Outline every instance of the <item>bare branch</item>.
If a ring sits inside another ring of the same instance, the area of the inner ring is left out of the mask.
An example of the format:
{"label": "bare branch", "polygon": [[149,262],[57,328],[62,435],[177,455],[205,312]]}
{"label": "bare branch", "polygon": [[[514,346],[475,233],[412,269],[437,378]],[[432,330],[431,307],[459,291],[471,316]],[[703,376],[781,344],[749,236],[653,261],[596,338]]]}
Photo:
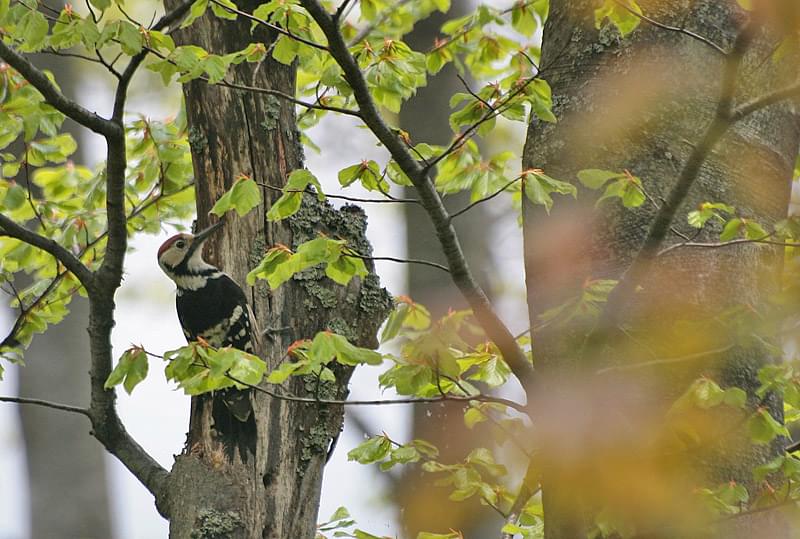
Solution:
{"label": "bare branch", "polygon": [[116,123],[104,118],[84,108],[80,105],[64,96],[45,74],[22,55],[5,43],[0,40],[0,57],[18,72],[43,95],[46,101],[60,112],[86,128],[105,136],[119,136],[122,132],[122,127]]}
{"label": "bare branch", "polygon": [[24,404],[35,405],[62,411],[65,411],[82,415],[89,417],[89,413],[87,409],[80,407],[53,402],[40,399],[28,398],[20,397],[0,396],[0,402],[7,402],[19,404]]}
{"label": "bare branch", "polygon": [[493,193],[483,198],[477,200],[469,204],[463,208],[454,212],[449,215],[451,220],[458,216],[463,214],[470,210],[474,207],[480,204],[488,201],[496,197],[508,189],[512,185],[521,179],[521,176],[515,178]]}
{"label": "bare branch", "polygon": [[800,97],[800,82],[796,83],[754,99],[739,106],[731,113],[731,120],[735,122],[744,118],[750,114],[759,110],[788,99],[791,99]]}
{"label": "bare branch", "polygon": [[720,54],[727,54],[725,50],[708,38],[688,30],[682,27],[672,26],[662,23],[634,10],[624,2],[620,0],[615,0],[615,3],[643,21],[655,27],[685,35],[702,43],[710,47]]}
{"label": "bare branch", "polygon": [[646,237],[635,257],[608,298],[600,323],[590,339],[598,337],[602,331],[615,327],[617,318],[621,313],[621,308],[628,303],[638,285],[649,270],[651,262],[657,255],[661,245],[671,227],[672,221],[698,176],[701,168],[710,153],[732,124],[733,103],[736,87],[736,80],[743,57],[753,38],[754,32],[754,23],[748,23],[738,34],[731,51],[726,58],[718,103],[714,117],[701,139],[691,152],[676,183],[656,214]]}
{"label": "bare branch", "polygon": [[[351,202],[368,203],[407,203],[420,204],[419,200],[406,198],[395,198],[379,199],[352,197],[344,195],[335,194],[321,193],[327,198],[343,200]],[[300,192],[314,195],[318,194],[309,187],[304,190],[300,190],[284,189],[278,186],[268,184],[259,182],[255,182],[260,186],[271,190],[290,193],[295,192]]]}
{"label": "bare branch", "polygon": [[401,169],[409,178],[419,194],[420,203],[428,214],[434,226],[454,282],[469,304],[487,335],[498,347],[506,361],[523,386],[527,386],[535,373],[532,365],[494,309],[485,293],[475,280],[463,254],[458,237],[440,197],[426,169],[410,154],[403,141],[385,122],[370,94],[365,78],[356,61],[348,50],[338,26],[318,0],[301,0],[301,4],[318,24],[328,39],[330,53],[342,69],[345,77],[353,90],[363,120],[377,138],[388,150]]}
{"label": "bare branch", "polygon": [[0,214],[0,228],[5,234],[38,248],[50,254],[66,267],[69,271],[73,273],[76,277],[87,290],[92,290],[94,276],[91,270],[69,251],[55,241],[40,235],[16,223],[5,215]]}
{"label": "bare branch", "polygon": [[707,243],[687,241],[669,246],[658,252],[657,256],[661,256],[673,250],[686,247],[695,248],[700,248],[713,249],[745,244],[764,244],[785,247],[800,247],[800,243],[790,242],[784,242],[767,239],[773,235],[771,234],[762,238],[752,239],[742,238],[721,242],[711,242]]}
{"label": "bare branch", "polygon": [[521,413],[527,414],[526,406],[511,400],[482,394],[467,396],[447,394],[436,397],[429,397],[365,400],[345,400],[323,399],[312,397],[303,397],[275,392],[260,386],[249,384],[238,379],[226,372],[227,377],[237,383],[254,390],[268,395],[274,398],[293,402],[330,405],[359,406],[377,406],[407,404],[433,404],[450,401],[469,403],[471,401],[486,402],[504,405]]}
{"label": "bare branch", "polygon": [[359,255],[355,253],[350,252],[343,255],[364,260],[381,261],[387,261],[408,264],[414,264],[423,265],[435,268],[448,273],[451,271],[445,266],[434,262],[418,259],[407,259],[392,257],[379,257]]}
{"label": "bare branch", "polygon": [[660,365],[665,365],[685,362],[725,353],[734,348],[736,344],[728,344],[728,345],[717,348],[680,356],[665,358],[658,358],[651,360],[632,363],[607,367],[596,371],[598,375],[613,372],[632,370]]}

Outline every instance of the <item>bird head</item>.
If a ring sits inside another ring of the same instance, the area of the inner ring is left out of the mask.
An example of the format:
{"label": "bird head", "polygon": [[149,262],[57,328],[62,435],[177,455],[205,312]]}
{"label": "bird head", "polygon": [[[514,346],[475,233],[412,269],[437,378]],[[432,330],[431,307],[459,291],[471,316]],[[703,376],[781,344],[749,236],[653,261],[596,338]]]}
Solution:
{"label": "bird head", "polygon": [[180,274],[201,274],[203,270],[214,269],[214,267],[204,261],[202,257],[202,245],[222,224],[221,220],[194,235],[184,233],[175,235],[164,242],[158,250],[158,263],[164,272],[174,280],[174,276]]}

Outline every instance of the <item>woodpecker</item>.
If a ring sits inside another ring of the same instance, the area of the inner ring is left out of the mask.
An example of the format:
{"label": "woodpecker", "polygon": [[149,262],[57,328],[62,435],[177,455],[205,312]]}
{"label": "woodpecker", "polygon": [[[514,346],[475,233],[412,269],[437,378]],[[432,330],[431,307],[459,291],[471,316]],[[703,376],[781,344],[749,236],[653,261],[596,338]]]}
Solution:
{"label": "woodpecker", "polygon": [[[228,346],[250,353],[254,352],[254,319],[243,290],[230,276],[204,260],[202,255],[203,243],[223,224],[219,222],[194,235],[188,234],[177,234],[165,241],[158,250],[158,265],[177,286],[176,304],[178,317],[187,341],[191,342],[201,338],[216,348]],[[221,394],[223,401],[235,419],[243,423],[253,422],[249,391],[225,390]],[[215,423],[231,423],[218,417],[215,411]],[[218,430],[225,425],[215,425]]]}

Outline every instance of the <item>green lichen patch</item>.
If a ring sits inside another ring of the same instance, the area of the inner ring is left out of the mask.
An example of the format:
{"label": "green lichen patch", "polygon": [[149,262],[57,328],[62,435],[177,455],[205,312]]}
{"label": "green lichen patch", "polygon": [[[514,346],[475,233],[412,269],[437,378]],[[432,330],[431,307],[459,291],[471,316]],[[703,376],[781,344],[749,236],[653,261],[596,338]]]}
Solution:
{"label": "green lichen patch", "polygon": [[242,527],[243,523],[241,518],[237,512],[231,511],[227,511],[223,512],[212,509],[207,509],[200,512],[195,522],[195,526],[191,534],[191,539],[227,539],[233,532]]}

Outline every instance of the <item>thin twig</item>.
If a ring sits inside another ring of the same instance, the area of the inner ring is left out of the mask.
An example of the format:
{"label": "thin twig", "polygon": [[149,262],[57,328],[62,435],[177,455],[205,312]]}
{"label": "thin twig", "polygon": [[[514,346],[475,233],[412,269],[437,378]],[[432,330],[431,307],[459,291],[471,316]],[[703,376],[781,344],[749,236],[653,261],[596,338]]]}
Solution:
{"label": "thin twig", "polygon": [[418,259],[407,259],[392,257],[382,257],[366,256],[350,252],[343,254],[345,256],[362,259],[362,260],[381,261],[387,261],[399,263],[423,265],[435,268],[445,272],[450,273],[450,271],[446,266],[430,261]]}
{"label": "thin twig", "polygon": [[766,107],[788,99],[800,97],[800,82],[789,86],[761,96],[743,104],[736,108],[731,114],[731,121],[736,122],[757,111]]}
{"label": "thin twig", "polygon": [[[379,199],[352,197],[344,195],[324,193],[319,193],[327,198],[343,200],[351,202],[368,203],[407,203],[420,204],[419,200],[407,198],[395,198]],[[257,185],[272,190],[287,193],[306,193],[312,195],[317,195],[317,193],[309,187],[303,190],[285,189],[278,186],[268,184],[260,182],[256,182]]]}
{"label": "thin twig", "polygon": [[728,345],[714,349],[704,351],[670,358],[661,358],[645,361],[607,367],[596,371],[598,375],[614,372],[632,370],[660,365],[665,365],[690,361],[706,357],[722,354],[734,348],[736,344],[728,344]]}
{"label": "thin twig", "polygon": [[294,40],[319,50],[328,51],[327,47],[318,43],[308,40],[297,35],[286,29],[254,16],[248,13],[224,4],[218,0],[210,0],[215,4],[231,13],[241,16],[251,21],[255,22],[286,36]]}
{"label": "thin twig", "polygon": [[444,151],[431,161],[426,163],[424,170],[430,170],[437,164],[468,141],[482,124],[497,117],[505,111],[505,107],[516,97],[523,92],[532,82],[538,78],[538,75],[534,75],[517,84],[517,88],[512,91],[497,105],[493,107],[490,106],[488,111],[477,121],[472,124],[455,138],[451,144]]}
{"label": "thin twig", "polygon": [[763,238],[752,239],[742,238],[721,242],[711,242],[707,243],[687,241],[669,246],[660,251],[656,256],[661,256],[673,250],[684,247],[713,249],[744,244],[764,244],[785,247],[800,247],[800,243],[790,242],[784,242],[766,239],[773,235],[771,234]]}
{"label": "thin twig", "polygon": [[313,404],[353,406],[377,406],[407,404],[437,404],[448,401],[462,402],[467,403],[471,401],[486,402],[500,404],[516,410],[522,413],[527,413],[525,406],[512,400],[481,394],[469,396],[464,396],[448,394],[444,396],[434,397],[424,397],[389,399],[361,400],[346,400],[322,399],[311,397],[303,397],[275,392],[260,386],[246,383],[227,373],[228,378],[239,384],[277,399],[295,402]]}
{"label": "thin twig", "polygon": [[451,220],[465,213],[474,207],[480,204],[488,201],[496,197],[508,189],[512,185],[521,179],[521,176],[518,176],[490,195],[483,198],[477,200],[469,204],[463,208],[454,212],[449,215]]}
{"label": "thin twig", "polygon": [[693,32],[681,27],[672,26],[662,23],[632,9],[627,3],[620,0],[614,0],[616,4],[617,4],[633,15],[653,26],[666,30],[683,34],[704,44],[710,47],[719,53],[724,55],[728,53],[721,47],[708,38],[699,34]]}
{"label": "thin twig", "polygon": [[28,398],[20,397],[0,396],[0,402],[7,402],[19,404],[26,404],[35,405],[68,412],[75,413],[89,417],[89,413],[88,409],[80,407],[53,402],[40,399]]}

